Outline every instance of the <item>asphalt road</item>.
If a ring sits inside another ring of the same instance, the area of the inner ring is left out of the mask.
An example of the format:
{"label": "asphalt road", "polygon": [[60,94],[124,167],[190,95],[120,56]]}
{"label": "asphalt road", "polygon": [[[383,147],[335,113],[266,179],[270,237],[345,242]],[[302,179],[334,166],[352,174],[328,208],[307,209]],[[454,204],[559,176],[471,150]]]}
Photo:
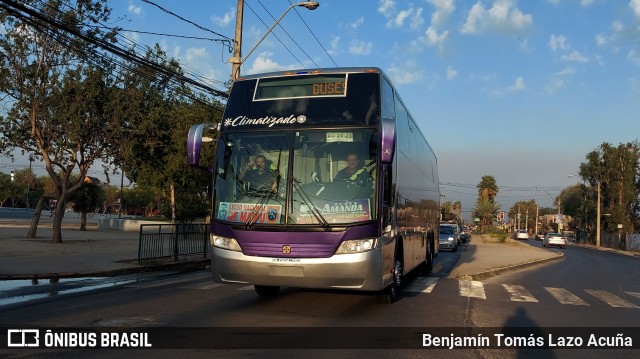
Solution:
{"label": "asphalt road", "polygon": [[[433,349],[424,350],[390,349],[366,350],[358,345],[365,339],[374,347],[378,336],[384,341],[384,333],[411,336],[411,327],[435,333],[483,328],[496,332],[504,332],[523,326],[528,333],[537,335],[555,327],[572,327],[572,333],[598,332],[597,327],[610,327],[623,331],[640,323],[640,264],[637,258],[574,247],[565,248],[566,259],[505,274],[480,282],[464,281],[442,275],[417,276],[404,290],[401,300],[392,305],[379,305],[373,296],[349,292],[283,289],[278,299],[259,298],[249,285],[222,285],[211,282],[210,273],[201,271],[185,274],[169,274],[156,280],[142,280],[69,295],[54,295],[36,302],[0,309],[1,323],[21,326],[99,328],[117,327],[144,329],[198,327],[211,329],[209,344],[223,339],[228,332],[225,328],[251,328],[249,333],[236,329],[247,347],[264,338],[279,338],[272,328],[327,328],[340,335],[340,343],[351,336],[354,342],[352,350],[330,350],[332,344],[317,338],[316,345],[326,349],[309,351],[257,349],[220,350],[213,352],[229,357],[257,356],[262,357],[326,357],[351,358],[369,354],[375,357],[420,357],[427,355],[468,358],[537,357],[615,357],[640,354],[638,350],[612,349],[586,351],[574,349],[467,349],[463,350]],[[109,357],[114,351],[63,350],[51,352],[66,357]],[[122,353],[143,357],[162,357],[169,352],[136,350]],[[204,350],[189,350],[184,352],[186,357],[206,357],[212,352]],[[456,253],[442,252],[436,261],[447,263],[455,258]],[[279,348],[295,346],[294,342],[276,341]],[[32,357],[27,351],[8,352],[19,357]]]}

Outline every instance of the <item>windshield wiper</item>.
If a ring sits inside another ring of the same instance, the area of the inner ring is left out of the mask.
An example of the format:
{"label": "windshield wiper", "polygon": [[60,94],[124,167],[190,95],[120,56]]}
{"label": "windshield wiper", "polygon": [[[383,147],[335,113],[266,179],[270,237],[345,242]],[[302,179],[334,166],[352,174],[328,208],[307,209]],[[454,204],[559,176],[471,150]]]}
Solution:
{"label": "windshield wiper", "polygon": [[309,209],[316,219],[322,226],[325,230],[329,230],[330,226],[327,220],[323,216],[321,212],[317,209],[308,195],[299,184],[300,181],[296,178],[294,176],[292,180],[294,189],[296,189],[300,195],[303,203]]}

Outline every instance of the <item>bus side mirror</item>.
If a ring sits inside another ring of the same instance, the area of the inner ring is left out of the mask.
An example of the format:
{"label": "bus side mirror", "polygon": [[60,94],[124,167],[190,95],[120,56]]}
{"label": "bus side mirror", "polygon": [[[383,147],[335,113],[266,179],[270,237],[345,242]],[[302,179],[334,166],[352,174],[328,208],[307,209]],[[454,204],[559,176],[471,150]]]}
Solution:
{"label": "bus side mirror", "polygon": [[[191,127],[188,133],[186,146],[187,148],[187,162],[189,166],[203,168],[199,164],[201,156],[201,147],[204,142],[211,142],[214,140],[210,137],[203,137],[203,135],[205,128],[210,129],[214,129],[215,125],[211,123],[202,123]],[[211,171],[211,169],[205,167],[206,170]]]}
{"label": "bus side mirror", "polygon": [[392,163],[395,151],[396,136],[395,129],[395,121],[392,119],[382,118],[381,129],[381,153],[380,162],[384,164]]}

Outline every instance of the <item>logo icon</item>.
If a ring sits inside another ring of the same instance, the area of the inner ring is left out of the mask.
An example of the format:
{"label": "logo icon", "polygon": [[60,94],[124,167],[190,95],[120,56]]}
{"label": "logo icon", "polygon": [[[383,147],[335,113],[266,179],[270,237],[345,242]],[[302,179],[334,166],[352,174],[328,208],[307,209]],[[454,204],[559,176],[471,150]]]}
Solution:
{"label": "logo icon", "polygon": [[282,249],[282,253],[285,254],[291,254],[291,246],[289,245],[283,245]]}
{"label": "logo icon", "polygon": [[39,347],[39,329],[8,329],[7,336],[8,344],[7,342],[8,347]]}

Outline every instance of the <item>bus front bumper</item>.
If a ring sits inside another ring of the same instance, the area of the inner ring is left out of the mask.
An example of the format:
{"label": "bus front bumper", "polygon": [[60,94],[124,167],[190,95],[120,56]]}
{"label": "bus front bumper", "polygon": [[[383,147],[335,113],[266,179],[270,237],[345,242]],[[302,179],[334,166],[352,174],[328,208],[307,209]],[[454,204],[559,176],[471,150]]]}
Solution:
{"label": "bus front bumper", "polygon": [[280,286],[325,289],[344,289],[368,291],[377,291],[385,288],[391,278],[391,274],[383,273],[382,250],[378,248],[364,253],[335,255],[328,258],[285,258],[246,256],[241,252],[226,250],[211,246],[211,265],[214,282],[222,283],[239,283],[268,286]]}

